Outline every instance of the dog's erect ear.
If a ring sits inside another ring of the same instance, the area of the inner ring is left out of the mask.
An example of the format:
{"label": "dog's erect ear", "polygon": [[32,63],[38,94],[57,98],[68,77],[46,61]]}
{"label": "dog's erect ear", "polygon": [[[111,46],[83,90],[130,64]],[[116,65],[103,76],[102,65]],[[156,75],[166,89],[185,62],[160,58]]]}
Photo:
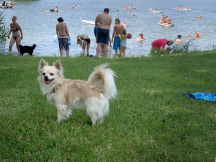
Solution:
{"label": "dog's erect ear", "polygon": [[54,64],[53,62],[53,66],[55,66],[58,70],[62,70],[61,60],[60,62],[59,58]]}
{"label": "dog's erect ear", "polygon": [[41,57],[41,59],[39,63],[39,68],[43,68],[44,66],[48,66],[48,62],[47,64]]}

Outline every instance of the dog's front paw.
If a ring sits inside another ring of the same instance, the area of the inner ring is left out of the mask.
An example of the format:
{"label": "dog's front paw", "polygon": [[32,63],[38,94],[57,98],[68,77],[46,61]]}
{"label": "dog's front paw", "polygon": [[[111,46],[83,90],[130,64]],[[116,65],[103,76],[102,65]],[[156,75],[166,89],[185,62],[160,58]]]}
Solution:
{"label": "dog's front paw", "polygon": [[57,108],[57,118],[59,122],[65,118],[66,117],[66,113],[67,107],[66,105],[58,105]]}

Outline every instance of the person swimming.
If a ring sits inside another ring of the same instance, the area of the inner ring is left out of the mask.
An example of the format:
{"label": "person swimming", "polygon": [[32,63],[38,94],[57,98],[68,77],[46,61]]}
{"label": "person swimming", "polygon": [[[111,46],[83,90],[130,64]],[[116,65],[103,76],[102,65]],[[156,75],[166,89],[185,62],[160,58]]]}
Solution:
{"label": "person swimming", "polygon": [[6,6],[8,6],[6,1],[3,1],[2,6],[8,7]]}
{"label": "person swimming", "polygon": [[[199,38],[200,36],[200,32],[196,32],[195,37],[194,35],[195,38]],[[187,34],[191,37],[194,37],[191,35],[189,33]]]}
{"label": "person swimming", "polygon": [[126,9],[129,9],[129,6],[127,4]]}
{"label": "person swimming", "polygon": [[139,37],[136,38],[137,41],[141,41],[146,40],[143,36],[143,33],[141,33],[140,32]]}
{"label": "person swimming", "polygon": [[155,12],[157,11],[157,8],[156,8],[152,11]]}
{"label": "person swimming", "polygon": [[128,8],[130,9],[134,8],[133,4],[130,4],[132,5]]}
{"label": "person swimming", "polygon": [[76,4],[71,8],[74,9],[75,9],[76,5]]}
{"label": "person swimming", "polygon": [[193,37],[197,38],[200,37],[200,32],[196,32],[196,35]]}
{"label": "person swimming", "polygon": [[50,9],[50,12],[58,12],[58,10],[57,5],[54,11],[54,9]]}

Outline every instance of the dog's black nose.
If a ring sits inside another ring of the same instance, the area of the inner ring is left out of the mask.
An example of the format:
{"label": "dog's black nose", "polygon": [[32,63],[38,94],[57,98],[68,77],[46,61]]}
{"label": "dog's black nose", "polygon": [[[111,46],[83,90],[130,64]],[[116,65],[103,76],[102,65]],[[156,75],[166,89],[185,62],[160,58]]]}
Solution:
{"label": "dog's black nose", "polygon": [[44,76],[44,80],[47,81],[48,79],[49,81],[48,76]]}

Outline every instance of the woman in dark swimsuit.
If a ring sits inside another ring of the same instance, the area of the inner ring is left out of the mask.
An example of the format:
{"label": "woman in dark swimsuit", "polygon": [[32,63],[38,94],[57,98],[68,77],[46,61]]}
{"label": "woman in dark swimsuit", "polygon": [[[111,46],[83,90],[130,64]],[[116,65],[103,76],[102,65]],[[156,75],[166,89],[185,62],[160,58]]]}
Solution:
{"label": "woman in dark swimsuit", "polygon": [[78,35],[77,38],[77,45],[80,44],[78,45],[82,46],[83,52],[84,57],[85,55],[85,49],[87,46],[87,56],[89,56],[89,51],[90,43],[91,43],[90,39],[87,35],[81,34],[83,35]]}
{"label": "woman in dark swimsuit", "polygon": [[[22,29],[21,28],[18,23],[16,23],[17,18],[15,17],[17,16],[13,16],[12,19],[12,23],[10,24],[10,28],[8,36],[8,39],[10,39],[10,35],[12,31],[12,35],[9,46],[9,53],[12,53],[12,47],[15,42],[16,42],[16,45],[19,52],[19,47],[21,40],[22,39],[23,39]],[[21,33],[21,37],[20,35]]]}

